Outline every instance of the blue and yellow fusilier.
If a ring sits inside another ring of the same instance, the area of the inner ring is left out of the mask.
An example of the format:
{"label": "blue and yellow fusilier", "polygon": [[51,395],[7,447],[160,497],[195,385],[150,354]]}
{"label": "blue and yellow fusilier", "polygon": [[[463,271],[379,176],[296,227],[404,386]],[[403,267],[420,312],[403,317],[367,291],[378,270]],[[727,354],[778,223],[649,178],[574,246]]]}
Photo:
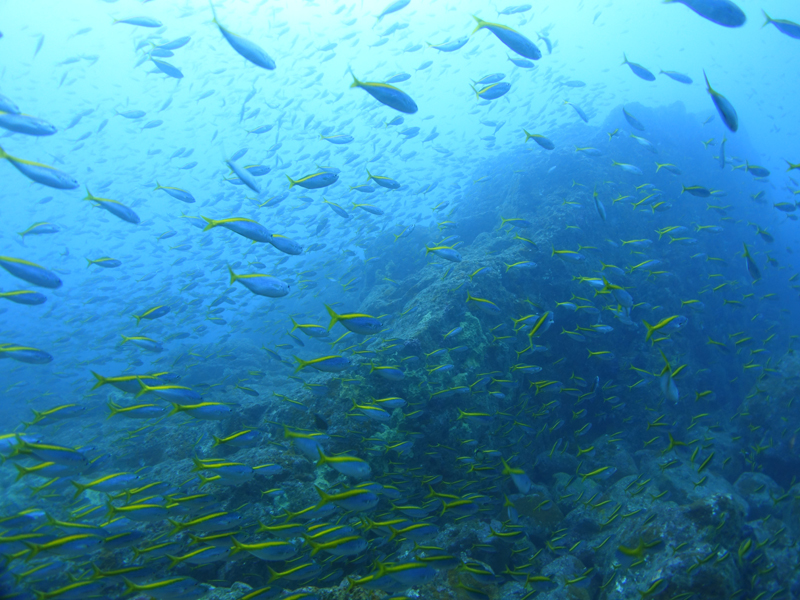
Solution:
{"label": "blue and yellow fusilier", "polygon": [[738,116],[732,104],[722,95],[717,92],[711,87],[705,71],[703,71],[708,92],[721,118],[730,131],[735,132],[738,130]]}
{"label": "blue and yellow fusilier", "polygon": [[522,129],[526,136],[525,141],[526,143],[529,139],[533,139],[538,145],[548,150],[553,150],[555,147],[554,143],[548,138],[542,135],[538,134],[532,134],[527,131],[528,130]]}
{"label": "blue and yellow fusilier", "polygon": [[120,260],[107,257],[92,260],[87,258],[87,268],[93,265],[99,266],[103,268],[115,268],[120,267],[122,263]]}
{"label": "blue and yellow fusilier", "polygon": [[30,115],[7,112],[0,110],[0,127],[16,133],[20,133],[35,136],[47,136],[55,134],[57,130],[53,125],[42,119]]}
{"label": "blue and yellow fusilier", "polygon": [[166,305],[160,305],[149,309],[140,315],[132,315],[137,321],[137,326],[142,319],[149,320],[154,320],[166,315],[171,311],[170,306]]}
{"label": "blue and yellow fusilier", "polygon": [[0,292],[0,299],[6,299],[17,304],[30,305],[40,305],[47,301],[47,297],[43,294],[28,290],[15,290],[17,291]]}
{"label": "blue and yellow fusilier", "polygon": [[192,194],[185,190],[175,187],[167,186],[163,186],[156,180],[157,186],[154,190],[163,190],[171,196],[176,199],[186,203],[194,203],[195,199]]}
{"label": "blue and yellow fusilier", "polygon": [[542,55],[537,45],[520,33],[504,25],[485,21],[474,15],[473,16],[477,23],[477,27],[473,30],[473,34],[481,29],[487,29],[491,32],[503,43],[510,49],[521,56],[534,60],[540,59]]}
{"label": "blue and yellow fusilier", "polygon": [[103,209],[123,220],[132,224],[140,224],[140,217],[129,207],[115,200],[93,196],[87,186],[87,196],[83,199],[95,203],[95,206]]}
{"label": "blue and yellow fusilier", "polygon": [[375,176],[370,173],[369,169],[367,169],[368,177],[368,181],[371,180],[375,182],[378,185],[387,189],[394,190],[400,188],[401,184],[394,180],[390,178],[383,176]]}
{"label": "blue and yellow fusilier", "polygon": [[9,154],[0,146],[0,160],[6,159],[21,173],[33,181],[52,188],[68,190],[79,187],[79,183],[69,175],[58,170],[53,167],[39,163],[15,157]]}
{"label": "blue and yellow fusilier", "polygon": [[236,275],[228,264],[231,285],[238,281],[254,294],[274,298],[282,297],[288,295],[289,291],[289,285],[277,278],[264,274],[248,274]]}
{"label": "blue and yellow fusilier", "polygon": [[21,259],[5,256],[0,256],[0,266],[12,275],[29,283],[51,289],[59,288],[62,284],[60,278],[52,272],[37,264]]}
{"label": "blue and yellow fusilier", "polygon": [[232,32],[223,26],[218,22],[213,3],[210,3],[213,15],[213,22],[218,26],[219,30],[234,50],[247,60],[259,67],[269,70],[274,70],[276,67],[274,60],[259,46],[253,42],[242,37]]}
{"label": "blue and yellow fusilier", "polygon": [[378,333],[382,327],[382,323],[377,319],[369,315],[356,313],[342,314],[336,313],[333,308],[326,304],[325,306],[331,318],[328,328],[328,332],[338,321],[351,332],[362,335],[372,335]]}
{"label": "blue and yellow fusilier", "polygon": [[293,180],[290,176],[286,175],[286,176],[290,183],[290,189],[296,185],[297,185],[306,189],[318,189],[329,186],[335,183],[339,178],[338,174],[324,171],[318,173],[309,175],[297,180]]}
{"label": "blue and yellow fusilier", "polygon": [[213,228],[220,226],[251,240],[262,243],[270,242],[270,235],[266,228],[257,222],[251,219],[240,217],[236,217],[216,220],[201,216],[208,223],[202,231],[207,231]]}
{"label": "blue and yellow fusilier", "polygon": [[287,237],[280,234],[271,234],[267,241],[278,250],[286,254],[293,255],[300,255],[303,251],[302,245],[295,241]]}
{"label": "blue and yellow fusilier", "polygon": [[371,82],[362,82],[353,74],[353,82],[350,87],[358,87],[363,89],[374,98],[383,104],[406,114],[413,114],[418,111],[418,107],[412,98],[407,94],[401,90],[387,83]]}
{"label": "blue and yellow fusilier", "polygon": [[319,371],[326,372],[339,372],[351,367],[351,360],[347,357],[335,355],[337,356],[328,356],[320,357],[307,361],[295,356],[294,358],[298,365],[295,370],[295,373],[309,366]]}
{"label": "blue and yellow fusilier", "polygon": [[31,235],[53,234],[58,233],[61,229],[56,225],[46,222],[33,223],[27,230],[18,233],[24,240],[26,236]]}
{"label": "blue and yellow fusilier", "polygon": [[470,85],[475,94],[477,99],[492,100],[503,97],[511,88],[511,84],[507,82],[497,82],[499,83],[494,83],[477,90],[474,86]]}
{"label": "blue and yellow fusilier", "polygon": [[0,347],[0,359],[6,358],[30,364],[45,364],[52,362],[53,358],[50,354],[41,350],[35,348],[10,344],[2,344]]}

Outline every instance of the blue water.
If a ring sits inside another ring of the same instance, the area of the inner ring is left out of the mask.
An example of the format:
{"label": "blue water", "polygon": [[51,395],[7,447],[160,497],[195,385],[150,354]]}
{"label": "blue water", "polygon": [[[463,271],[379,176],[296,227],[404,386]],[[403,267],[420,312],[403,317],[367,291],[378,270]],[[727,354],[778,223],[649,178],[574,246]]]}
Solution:
{"label": "blue water", "polygon": [[[798,541],[797,361],[797,204],[800,175],[797,40],[764,21],[763,11],[796,36],[800,12],[796,2],[736,0],[747,22],[726,28],[680,4],[568,2],[507,7],[479,2],[308,2],[214,3],[174,3],[97,2],[0,4],[0,121],[2,222],[0,260],[0,541],[2,598],[171,598],[373,597],[472,598],[794,598],[800,593],[795,554]],[[703,77],[737,115],[716,108]],[[277,556],[247,545],[284,540]],[[477,29],[474,16],[511,29]],[[276,525],[298,525],[282,537]]]}

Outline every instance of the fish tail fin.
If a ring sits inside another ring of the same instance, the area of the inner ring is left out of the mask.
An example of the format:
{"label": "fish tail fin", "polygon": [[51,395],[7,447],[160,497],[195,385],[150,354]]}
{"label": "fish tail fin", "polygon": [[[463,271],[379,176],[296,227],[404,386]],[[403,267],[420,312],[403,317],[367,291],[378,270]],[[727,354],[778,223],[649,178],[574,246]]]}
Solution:
{"label": "fish tail fin", "polygon": [[528,132],[523,127],[523,132],[525,133],[526,137],[525,142],[526,142],[532,137],[534,136]]}
{"label": "fish tail fin", "polygon": [[110,381],[106,378],[93,371],[91,371],[92,375],[97,379],[97,381],[93,387],[92,386],[91,390],[94,390],[109,382]]}
{"label": "fish tail fin", "polygon": [[320,457],[317,463],[316,462],[317,466],[321,466],[325,465],[328,461],[328,458],[324,453],[321,447],[318,444],[317,449]]}
{"label": "fish tail fin", "polygon": [[166,553],[166,557],[170,559],[171,562],[168,568],[173,568],[182,562],[185,559],[182,557],[177,557]]}
{"label": "fish tail fin", "polygon": [[506,267],[506,272],[505,270],[506,274],[509,270],[513,265],[512,265],[505,263],[504,263]]}
{"label": "fish tail fin", "polygon": [[10,158],[10,155],[6,153],[2,147],[1,145],[0,147],[0,159],[5,159]]}
{"label": "fish tail fin", "polygon": [[158,181],[156,181],[157,185],[156,189],[155,187],[154,190],[155,191],[161,189],[162,189],[162,187]]}
{"label": "fish tail fin", "polygon": [[[180,406],[176,403],[171,403],[173,407],[171,411],[167,415],[168,417],[177,414],[180,410]],[[199,477],[203,483],[200,484],[200,487],[207,482],[201,472]],[[138,393],[140,394],[143,393],[144,389]]]}
{"label": "fish tail fin", "polygon": [[227,266],[230,276],[230,285],[232,285],[238,278],[238,277],[233,271],[230,265],[228,263]]}
{"label": "fish tail fin", "polygon": [[[26,563],[36,557],[41,550],[42,546],[38,544],[22,541],[28,547],[30,551],[26,557]],[[36,598],[46,598],[45,594],[40,591]]]}
{"label": "fish tail fin", "polygon": [[655,164],[657,165],[657,169],[656,173],[658,173],[658,171],[665,165],[660,164],[656,162]]}
{"label": "fish tail fin", "polygon": [[398,239],[399,239],[402,234],[394,235],[393,233],[395,240],[394,238],[394,243],[396,243]]}
{"label": "fish tail fin", "polygon": [[762,28],[774,21],[769,17],[769,16],[763,9],[762,12],[766,20],[762,26]]}
{"label": "fish tail fin", "polygon": [[305,361],[296,356],[292,357],[297,361],[298,365],[293,373],[297,373],[309,364],[310,364],[309,361]]}
{"label": "fish tail fin", "polygon": [[[140,391],[135,394],[134,398],[138,398],[152,389],[151,387],[146,385],[145,383],[140,380],[142,379],[138,379],[138,381],[141,387]],[[171,411],[170,415],[175,413],[173,413]]]}
{"label": "fish tail fin", "polygon": [[232,541],[234,547],[231,551],[231,555],[235,554],[244,550],[245,550],[245,546],[234,537],[231,537],[231,543]]}
{"label": "fish tail fin", "polygon": [[136,319],[137,323],[136,322],[137,326],[139,325],[140,321],[142,318],[142,316],[136,315],[131,315]]}
{"label": "fish tail fin", "polygon": [[623,53],[624,60],[622,64],[623,65],[628,64],[629,61],[628,60],[625,53]]}
{"label": "fish tail fin", "polygon": [[480,99],[480,96],[478,92],[474,86],[472,85],[470,85],[470,86],[474,93],[475,92],[477,100],[478,99]]}
{"label": "fish tail fin", "polygon": [[92,265],[94,261],[90,260],[91,259],[86,258],[88,265],[87,263],[87,268],[88,268]]}
{"label": "fish tail fin", "polygon": [[13,463],[15,468],[17,469],[17,475],[15,479],[15,483],[21,479],[21,478],[30,473],[30,469],[15,463]]}
{"label": "fish tail fin", "polygon": [[76,489],[75,495],[73,497],[73,501],[77,500],[80,496],[87,488],[87,486],[85,485],[72,480],[71,482],[72,484]]}
{"label": "fish tail fin", "polygon": [[350,88],[359,87],[361,86],[362,82],[358,80],[356,76],[352,73],[352,71],[348,69],[350,73],[353,78],[353,82],[351,83]]}
{"label": "fish tail fin", "polygon": [[290,176],[286,175],[286,176],[290,183],[290,189],[295,186],[297,182],[294,181]]}
{"label": "fish tail fin", "polygon": [[331,501],[331,496],[328,494],[318,486],[314,484],[314,487],[320,497],[320,501],[315,507],[315,509],[321,508],[323,506],[327,504]]}
{"label": "fish tail fin", "polygon": [[107,420],[119,413],[121,408],[120,406],[109,400],[107,403],[107,405],[110,411],[110,413],[107,418]]}
{"label": "fish tail fin", "polygon": [[293,325],[292,330],[291,328],[290,333],[292,332],[299,327],[299,325],[291,316],[290,319]]}
{"label": "fish tail fin", "polygon": [[93,200],[94,198],[94,196],[93,196],[88,188],[88,186],[86,186],[87,196],[83,199],[86,200]]}
{"label": "fish tail fin", "polygon": [[[168,522],[173,526],[173,530],[170,535],[175,535],[182,532],[185,528],[183,524],[176,521],[168,518]],[[131,588],[134,589],[136,588]]]}
{"label": "fish tail fin", "polygon": [[655,328],[645,321],[641,321],[645,326],[647,330],[646,341],[650,340],[651,337],[655,329]]}
{"label": "fish tail fin", "polygon": [[683,185],[682,184],[682,189],[681,194],[682,194],[686,191],[686,187]]}
{"label": "fish tail fin", "polygon": [[331,319],[327,330],[330,331],[334,325],[338,322],[340,317],[330,306],[326,304],[325,306]]}
{"label": "fish tail fin", "polygon": [[208,224],[204,227],[203,232],[207,231],[213,228],[218,225],[218,223],[212,219],[206,218],[208,217],[201,216],[202,219],[205,220]]}
{"label": "fish tail fin", "polygon": [[472,15],[476,22],[477,22],[477,26],[475,28],[472,32],[473,35],[475,33],[488,24],[487,22],[474,15]]}
{"label": "fish tail fin", "polygon": [[205,467],[202,461],[201,461],[195,456],[193,456],[192,459],[194,465],[192,469],[192,472],[197,472],[203,470]]}

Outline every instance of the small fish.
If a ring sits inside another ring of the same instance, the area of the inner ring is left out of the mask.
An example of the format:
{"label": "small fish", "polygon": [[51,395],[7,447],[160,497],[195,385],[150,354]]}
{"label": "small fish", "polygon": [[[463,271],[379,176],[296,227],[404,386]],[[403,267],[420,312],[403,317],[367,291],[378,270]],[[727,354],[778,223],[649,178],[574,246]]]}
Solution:
{"label": "small fish", "polygon": [[511,84],[506,82],[500,82],[489,85],[478,90],[474,86],[470,86],[475,93],[477,99],[493,100],[503,96],[511,89]]}
{"label": "small fish", "polygon": [[623,107],[623,113],[626,120],[631,126],[640,131],[645,131],[645,127],[641,123],[641,122],[632,115]]}
{"label": "small fish", "polygon": [[548,150],[553,150],[555,147],[554,143],[551,140],[544,136],[539,134],[531,134],[524,129],[523,130],[526,136],[525,141],[526,142],[530,139],[532,139],[538,144],[542,147]]}
{"label": "small fish", "polygon": [[762,10],[765,18],[765,22],[762,26],[762,28],[769,24],[773,24],[778,30],[786,35],[795,39],[800,39],[800,25],[791,21],[780,19],[772,19],[766,12]]}
{"label": "small fish", "polygon": [[578,106],[574,104],[567,101],[566,100],[564,104],[570,105],[575,111],[581,119],[582,120],[586,123],[588,123],[588,118],[585,112]]}
{"label": "small fish", "polygon": [[462,47],[468,42],[469,38],[468,36],[464,36],[456,40],[439,44],[432,44],[428,43],[428,46],[441,52],[453,52],[458,50]]}
{"label": "small fish", "polygon": [[273,70],[277,67],[275,61],[270,57],[268,53],[255,43],[236,34],[221,25],[217,19],[215,9],[212,2],[211,6],[213,17],[213,21],[217,26],[220,32],[233,49],[248,61],[255,65],[268,70]]}
{"label": "small fish", "polygon": [[523,35],[516,31],[504,25],[485,21],[473,15],[477,23],[476,27],[472,32],[473,34],[482,29],[487,29],[492,33],[504,44],[519,55],[532,60],[539,60],[542,56],[541,52],[537,46],[533,42]]}
{"label": "small fish", "polygon": [[410,2],[410,0],[396,0],[385,8],[377,17],[377,23],[379,23],[382,19],[388,15],[396,12],[406,7]]}
{"label": "small fish", "polygon": [[179,79],[183,79],[183,74],[178,68],[171,64],[161,60],[155,58],[151,58],[151,60],[158,69],[158,70],[172,78]]}
{"label": "small fish", "polygon": [[743,243],[744,251],[744,256],[746,260],[746,264],[747,270],[749,274],[754,281],[761,279],[761,275],[760,271],[758,267],[753,260],[750,254],[746,244]]}
{"label": "small fish", "polygon": [[707,87],[707,91],[711,96],[714,104],[721,118],[730,131],[735,132],[738,130],[738,116],[732,104],[723,96],[711,88],[708,78],[703,70]]}
{"label": "small fish", "polygon": [[631,173],[638,175],[642,175],[643,173],[640,168],[639,168],[634,165],[623,163],[619,163],[612,160],[613,166],[618,166],[625,171]]}
{"label": "small fish", "polygon": [[12,275],[29,283],[42,287],[53,289],[61,288],[62,282],[56,274],[37,264],[21,259],[5,256],[0,256],[0,266]]}
{"label": "small fish", "polygon": [[15,157],[6,152],[0,146],[0,160],[7,159],[17,170],[30,179],[37,183],[58,189],[75,189],[80,185],[74,178],[50,166],[35,162]]}
{"label": "small fish", "polygon": [[132,17],[125,19],[114,19],[112,24],[119,24],[117,23],[128,24],[142,27],[153,28],[157,28],[162,26],[162,22],[156,19],[148,17]]}
{"label": "small fish", "polygon": [[668,71],[660,70],[659,74],[663,74],[669,77],[674,80],[685,84],[690,85],[694,82],[690,77],[684,74],[674,71]]}
{"label": "small fish", "polygon": [[363,82],[358,80],[353,73],[353,82],[350,87],[355,87],[363,89],[374,98],[383,104],[406,114],[413,114],[418,111],[418,107],[412,98],[407,94],[401,90],[387,83],[369,82]]}
{"label": "small fish", "polygon": [[646,81],[655,81],[655,76],[649,70],[642,66],[636,63],[632,63],[628,60],[626,55],[624,53],[624,61],[621,65],[628,65],[632,72],[637,76],[642,79]]}
{"label": "small fish", "polygon": [[730,0],[664,0],[664,3],[672,3],[677,2],[683,4],[705,19],[722,26],[733,28],[742,26],[746,20],[746,15],[735,3]]}

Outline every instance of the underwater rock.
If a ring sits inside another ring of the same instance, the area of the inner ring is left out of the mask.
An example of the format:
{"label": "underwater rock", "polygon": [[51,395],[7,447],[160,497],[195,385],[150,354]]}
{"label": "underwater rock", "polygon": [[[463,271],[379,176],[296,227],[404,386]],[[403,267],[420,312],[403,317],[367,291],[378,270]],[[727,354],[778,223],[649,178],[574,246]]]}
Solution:
{"label": "underwater rock", "polygon": [[762,473],[745,472],[741,474],[735,483],[734,488],[749,505],[749,510],[746,516],[750,520],[763,518],[769,515],[775,515],[779,512],[774,499],[783,495],[783,490],[768,476]]}

